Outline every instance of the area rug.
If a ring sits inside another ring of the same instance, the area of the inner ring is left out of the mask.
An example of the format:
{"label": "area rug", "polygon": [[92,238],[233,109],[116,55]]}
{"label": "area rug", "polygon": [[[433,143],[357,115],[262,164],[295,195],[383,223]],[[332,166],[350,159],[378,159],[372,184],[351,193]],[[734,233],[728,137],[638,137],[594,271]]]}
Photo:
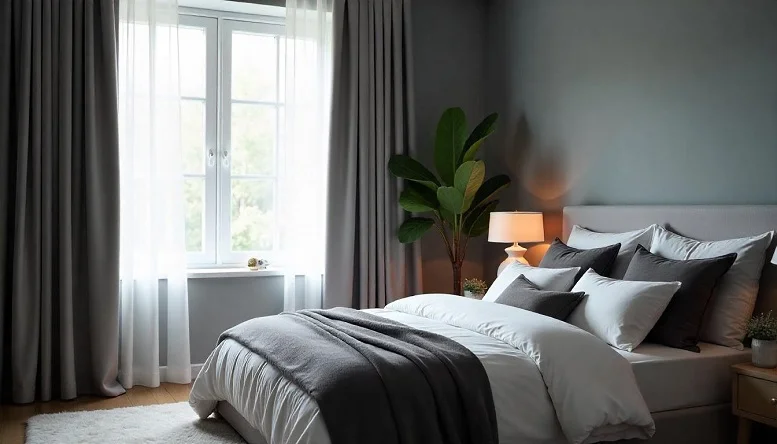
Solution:
{"label": "area rug", "polygon": [[74,443],[225,443],[240,443],[244,442],[229,424],[212,416],[204,420],[199,419],[187,402],[171,404],[165,404],[104,410],[35,415],[28,420],[26,443],[31,444]]}

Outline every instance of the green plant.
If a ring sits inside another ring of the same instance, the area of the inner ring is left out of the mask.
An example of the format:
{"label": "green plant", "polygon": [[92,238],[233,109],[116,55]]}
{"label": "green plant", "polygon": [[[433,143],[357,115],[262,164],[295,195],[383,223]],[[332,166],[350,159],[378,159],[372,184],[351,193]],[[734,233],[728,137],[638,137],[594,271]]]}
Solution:
{"label": "green plant", "polygon": [[747,335],[749,338],[761,340],[777,340],[777,318],[772,317],[772,311],[766,314],[762,313],[752,317],[747,326]]}
{"label": "green plant", "polygon": [[463,283],[463,287],[464,291],[468,291],[474,294],[481,295],[486,293],[488,286],[486,282],[480,279],[474,278],[470,278],[468,279],[464,279]]}
{"label": "green plant", "polygon": [[405,186],[399,198],[399,204],[407,211],[413,213],[425,213],[429,216],[413,216],[405,220],[398,230],[397,236],[401,243],[412,243],[421,238],[430,228],[435,227],[444,241],[453,272],[453,292],[461,295],[461,270],[469,239],[484,234],[488,229],[489,215],[497,205],[496,195],[510,184],[510,179],[505,175],[498,175],[485,180],[485,163],[476,157],[486,138],[492,134],[498,117],[496,113],[489,115],[468,134],[465,114],[461,108],[450,108],[443,113],[438,123],[434,146],[434,164],[438,177],[417,161],[408,155],[393,155],[388,162],[388,169],[394,175],[405,180]]}

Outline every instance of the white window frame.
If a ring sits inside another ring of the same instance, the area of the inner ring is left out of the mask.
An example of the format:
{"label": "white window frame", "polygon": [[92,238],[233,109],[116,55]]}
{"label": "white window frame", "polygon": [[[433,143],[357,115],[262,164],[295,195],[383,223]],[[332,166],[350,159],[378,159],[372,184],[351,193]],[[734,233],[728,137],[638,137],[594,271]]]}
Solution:
{"label": "white window frame", "polygon": [[[251,175],[242,175],[238,178],[267,178],[275,181],[273,201],[275,206],[276,228],[279,227],[278,174],[282,154],[281,145],[282,141],[280,111],[284,105],[278,91],[275,102],[268,102],[248,100],[231,100],[231,32],[238,31],[284,36],[283,18],[189,8],[179,8],[179,22],[181,26],[204,28],[206,33],[206,89],[205,108],[206,112],[205,135],[205,208],[203,212],[203,250],[199,252],[188,252],[187,257],[190,268],[229,266],[243,263],[248,256],[262,257],[273,261],[278,258],[279,246],[279,229],[274,234],[274,251],[251,251],[231,252],[231,173],[231,106],[233,102],[239,103],[271,105],[276,107],[276,121],[275,174],[271,176]],[[276,75],[279,83],[281,54],[279,48]],[[182,100],[203,100],[184,96]],[[203,177],[186,173],[185,177]]]}

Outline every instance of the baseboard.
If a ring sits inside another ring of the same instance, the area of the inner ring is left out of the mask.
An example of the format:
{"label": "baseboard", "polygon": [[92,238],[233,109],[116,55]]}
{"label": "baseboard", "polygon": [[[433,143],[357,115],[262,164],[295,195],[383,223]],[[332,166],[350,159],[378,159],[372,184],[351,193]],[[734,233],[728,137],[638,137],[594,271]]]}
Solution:
{"label": "baseboard", "polygon": [[[204,364],[200,363],[201,364],[192,364],[191,369],[192,381],[196,378],[202,368]],[[167,366],[160,366],[160,382],[167,382]]]}

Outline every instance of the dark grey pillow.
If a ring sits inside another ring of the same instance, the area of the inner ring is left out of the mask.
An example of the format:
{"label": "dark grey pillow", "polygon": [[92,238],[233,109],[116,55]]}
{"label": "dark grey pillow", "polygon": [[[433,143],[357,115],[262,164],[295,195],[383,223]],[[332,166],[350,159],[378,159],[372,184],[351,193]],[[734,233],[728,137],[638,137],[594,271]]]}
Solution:
{"label": "dark grey pillow", "polygon": [[550,291],[540,290],[534,283],[530,281],[523,275],[519,275],[500,295],[494,302],[512,306],[534,312],[561,320],[565,320],[584,297],[585,293],[581,292],[575,293]]}
{"label": "dark grey pillow", "polygon": [[620,249],[620,243],[600,248],[586,249],[579,249],[571,247],[563,243],[560,239],[556,238],[552,243],[541,261],[538,267],[551,268],[559,268],[580,267],[580,271],[574,280],[577,281],[590,268],[601,276],[609,276],[612,267]]}
{"label": "dark grey pillow", "polygon": [[682,285],[673,297],[660,318],[647,337],[647,341],[696,352],[700,351],[698,345],[699,333],[708,304],[718,280],[725,274],[735,261],[737,255],[734,253],[710,259],[674,260],[661,257],[649,251],[639,244],[624,276],[623,280],[663,282],[679,281]]}

